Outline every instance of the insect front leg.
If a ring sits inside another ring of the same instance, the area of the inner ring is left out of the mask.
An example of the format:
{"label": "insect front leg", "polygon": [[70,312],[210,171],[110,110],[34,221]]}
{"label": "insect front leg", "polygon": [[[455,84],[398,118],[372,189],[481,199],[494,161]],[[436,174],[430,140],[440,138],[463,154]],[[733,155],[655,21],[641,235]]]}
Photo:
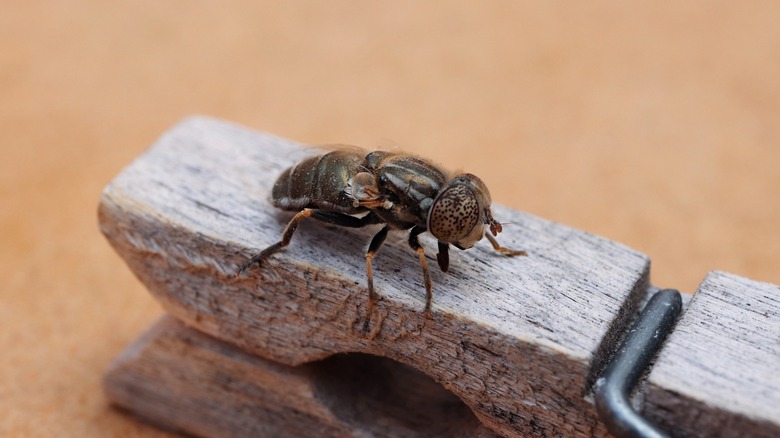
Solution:
{"label": "insect front leg", "polygon": [[493,236],[489,233],[485,233],[485,237],[489,240],[494,249],[499,252],[508,256],[526,256],[528,252],[520,250],[514,250],[507,248],[501,246]]}
{"label": "insect front leg", "polygon": [[449,244],[439,241],[438,246],[437,261],[442,272],[447,272],[449,264]]}
{"label": "insect front leg", "polygon": [[409,245],[418,255],[423,273],[425,289],[426,289],[426,302],[424,312],[429,315],[430,313],[432,298],[432,285],[425,255],[424,248],[419,244],[418,235],[426,231],[423,227],[416,226],[412,228],[409,237]]}

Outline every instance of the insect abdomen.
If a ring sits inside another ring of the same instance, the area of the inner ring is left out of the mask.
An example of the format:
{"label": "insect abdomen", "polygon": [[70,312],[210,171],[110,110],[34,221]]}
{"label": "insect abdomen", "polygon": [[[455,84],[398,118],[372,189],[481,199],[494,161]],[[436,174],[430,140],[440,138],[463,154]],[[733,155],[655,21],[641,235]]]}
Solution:
{"label": "insect abdomen", "polygon": [[365,209],[353,207],[353,200],[346,194],[351,178],[363,169],[364,153],[349,151],[334,151],[323,155],[309,158],[284,171],[276,181],[272,190],[272,202],[277,208],[296,211],[306,208],[312,208],[323,209],[351,214],[361,212]]}

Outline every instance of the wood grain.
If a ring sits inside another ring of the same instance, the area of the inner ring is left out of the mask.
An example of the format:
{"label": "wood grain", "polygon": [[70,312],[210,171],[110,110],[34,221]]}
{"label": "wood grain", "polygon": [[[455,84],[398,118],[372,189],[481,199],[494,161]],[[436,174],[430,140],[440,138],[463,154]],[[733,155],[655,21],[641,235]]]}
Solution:
{"label": "wood grain", "polygon": [[780,437],[780,286],[758,282],[723,272],[712,272],[704,280],[668,341],[651,372],[646,390],[646,412],[649,418],[681,437]]}
{"label": "wood grain", "polygon": [[293,367],[260,358],[185,326],[167,315],[135,342],[114,363],[105,378],[107,395],[115,403],[147,420],[174,430],[200,436],[295,437],[313,436],[434,437],[488,438],[497,436],[480,423],[463,402],[419,371],[386,358],[358,354],[336,355],[324,360]]}
{"label": "wood grain", "polygon": [[[266,359],[292,366],[319,360],[340,352],[362,352],[389,358],[422,371],[463,400],[486,426],[506,436],[547,435],[602,436],[605,432],[585,394],[612,351],[647,287],[649,264],[647,257],[620,244],[572,228],[498,206],[494,208],[495,217],[509,224],[498,238],[506,246],[529,251],[529,257],[507,258],[496,254],[485,241],[471,250],[453,253],[449,273],[431,271],[434,287],[432,319],[423,317],[424,293],[419,266],[403,235],[390,239],[375,260],[374,273],[378,293],[382,296],[368,336],[360,330],[367,304],[363,252],[374,230],[350,230],[304,222],[288,249],[276,255],[261,269],[255,268],[236,278],[235,268],[256,251],[278,240],[289,215],[274,210],[266,199],[274,179],[282,170],[315,151],[287,141],[214,120],[193,117],[173,129],[111,182],[102,195],[99,211],[101,230],[134,272],[172,315],[198,330]],[[423,237],[422,244],[432,250],[436,243]]]}

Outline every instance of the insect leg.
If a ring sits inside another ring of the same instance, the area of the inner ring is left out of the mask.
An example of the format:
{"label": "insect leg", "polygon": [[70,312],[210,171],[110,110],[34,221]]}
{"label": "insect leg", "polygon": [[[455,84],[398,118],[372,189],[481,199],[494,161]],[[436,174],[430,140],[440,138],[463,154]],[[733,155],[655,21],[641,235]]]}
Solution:
{"label": "insect leg", "polygon": [[306,208],[295,215],[288,223],[282,235],[282,240],[268,247],[259,253],[255,255],[239,267],[236,275],[240,275],[245,270],[255,263],[260,264],[266,258],[277,252],[288,245],[300,221],[305,218],[310,217],[329,223],[342,226],[357,228],[372,224],[381,222],[380,218],[372,213],[359,218],[339,213]]}
{"label": "insect leg", "polygon": [[288,245],[300,221],[307,217],[311,217],[316,210],[306,208],[296,214],[288,223],[284,230],[281,241],[271,245],[255,255],[239,267],[236,275],[239,275],[254,263],[262,264],[262,260],[277,252]]}
{"label": "insect leg", "polygon": [[381,218],[372,212],[362,217],[356,217],[341,213],[321,210],[314,210],[312,214],[313,218],[324,222],[340,226],[354,228],[358,228],[373,224],[382,223],[383,221]]}
{"label": "insect leg", "polygon": [[374,288],[373,281],[372,261],[381,246],[386,238],[389,230],[389,226],[385,226],[373,237],[366,254],[366,269],[369,297],[367,315],[363,328],[363,332],[367,332],[374,306],[379,297]]}
{"label": "insect leg", "polygon": [[426,298],[425,313],[430,313],[432,298],[432,286],[424,249],[420,244],[417,236],[426,231],[423,227],[416,226],[412,228],[409,237],[409,246],[418,254],[423,273],[425,289],[426,289]]}
{"label": "insect leg", "polygon": [[449,264],[449,244],[439,241],[438,246],[437,261],[439,265],[442,272],[447,272]]}
{"label": "insect leg", "polygon": [[510,256],[527,256],[527,251],[521,251],[509,249],[501,246],[499,244],[493,236],[489,233],[485,233],[485,237],[489,240],[495,250],[503,254]]}

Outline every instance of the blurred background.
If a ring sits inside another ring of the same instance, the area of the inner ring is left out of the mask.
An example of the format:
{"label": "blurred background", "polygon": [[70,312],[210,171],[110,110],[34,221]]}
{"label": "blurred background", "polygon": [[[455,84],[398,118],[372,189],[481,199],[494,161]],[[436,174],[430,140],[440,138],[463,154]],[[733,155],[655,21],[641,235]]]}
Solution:
{"label": "blurred background", "polygon": [[151,1],[116,2],[9,0],[0,12],[0,179],[0,436],[162,436],[166,435],[107,408],[99,378],[109,362],[162,312],[99,234],[95,218],[99,194],[112,177],[181,118],[194,114],[211,115],[305,143],[350,143],[367,147],[395,145],[483,177],[496,202],[619,241],[651,256],[653,283],[691,293],[708,270],[724,270],[758,280],[780,284],[780,4],[769,1],[614,2],[414,1],[381,2]]}

